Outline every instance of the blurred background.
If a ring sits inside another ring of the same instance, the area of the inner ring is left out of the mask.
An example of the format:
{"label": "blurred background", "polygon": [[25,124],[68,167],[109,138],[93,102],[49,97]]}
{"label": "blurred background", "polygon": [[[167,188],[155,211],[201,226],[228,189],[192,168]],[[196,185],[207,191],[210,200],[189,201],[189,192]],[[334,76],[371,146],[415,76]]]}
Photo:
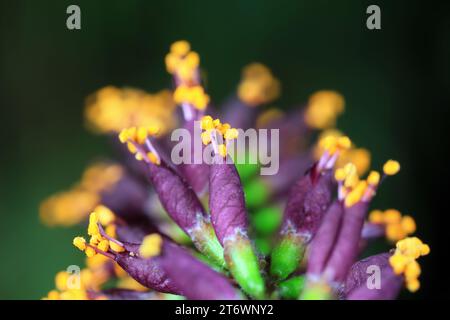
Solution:
{"label": "blurred background", "polygon": [[[450,71],[450,7],[444,3],[421,1],[302,1],[231,0],[227,1],[64,1],[1,1],[0,10],[1,73],[0,118],[0,299],[38,299],[54,287],[53,279],[56,272],[72,264],[82,264],[83,256],[71,244],[72,237],[82,229],[49,229],[41,224],[38,217],[39,202],[52,193],[68,188],[77,180],[90,160],[110,153],[105,137],[92,135],[84,128],[82,114],[85,96],[105,85],[134,86],[153,92],[170,86],[170,76],[166,73],[163,58],[173,40],[187,39],[200,54],[207,78],[207,88],[216,103],[223,101],[236,87],[243,65],[257,60],[268,65],[282,82],[283,96],[272,105],[285,108],[304,102],[313,91],[320,89],[336,89],[346,97],[346,113],[338,119],[338,127],[353,138],[357,145],[372,150],[374,167],[379,168],[386,158],[398,159],[402,165],[401,173],[383,185],[372,207],[381,209],[395,208],[414,217],[418,225],[418,235],[431,245],[431,255],[422,259],[421,291],[413,295],[403,294],[406,299],[450,297],[449,285],[445,279],[445,261],[449,255],[447,230],[448,138]],[[66,28],[66,7],[74,3],[81,7],[82,30],[72,32]],[[381,7],[382,30],[371,31],[366,28],[366,7],[374,3]]]}

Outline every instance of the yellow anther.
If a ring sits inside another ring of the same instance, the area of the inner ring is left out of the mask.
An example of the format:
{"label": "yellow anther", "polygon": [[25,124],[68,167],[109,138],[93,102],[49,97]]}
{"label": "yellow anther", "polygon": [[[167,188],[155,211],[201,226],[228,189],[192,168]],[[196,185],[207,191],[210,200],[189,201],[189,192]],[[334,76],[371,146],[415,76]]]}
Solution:
{"label": "yellow anther", "polygon": [[127,142],[127,147],[129,151],[133,154],[135,154],[137,151],[137,149],[135,145],[131,142]]}
{"label": "yellow anther", "polygon": [[[224,123],[220,125],[216,127],[216,128],[223,137],[227,131],[231,129],[232,129],[229,123]],[[237,134],[237,131],[236,132]]]}
{"label": "yellow anther", "polygon": [[406,238],[397,242],[395,252],[389,259],[390,264],[396,274],[403,274],[405,279],[407,289],[412,292],[414,292],[418,290],[420,286],[418,279],[421,273],[421,269],[416,260],[419,257],[428,254],[430,250],[429,246],[425,244],[417,237],[413,237],[409,238]]}
{"label": "yellow anther", "polygon": [[124,252],[125,250],[124,248],[115,242],[111,241],[110,241],[109,245],[110,249],[117,253]]}
{"label": "yellow anther", "polygon": [[213,122],[214,127],[217,128],[220,126],[221,126],[221,122],[220,119],[214,119]]}
{"label": "yellow anther", "polygon": [[147,155],[148,159],[154,164],[158,165],[160,164],[160,160],[159,157],[157,157],[154,153],[150,152],[148,152]]}
{"label": "yellow anther", "polygon": [[55,284],[57,289],[61,291],[63,291],[67,290],[69,277],[71,275],[65,271],[61,271],[57,273],[55,277]]}
{"label": "yellow anther", "polygon": [[385,228],[385,231],[386,237],[389,241],[394,242],[399,240],[405,238],[407,234],[406,233],[402,228],[400,224],[396,223],[392,224],[387,224]]}
{"label": "yellow anther", "polygon": [[401,221],[401,226],[405,233],[410,234],[414,233],[416,230],[416,224],[414,219],[410,216],[403,216],[402,220]]}
{"label": "yellow anther", "polygon": [[148,235],[144,238],[139,250],[140,255],[144,258],[148,258],[153,257],[159,255],[161,251],[162,241],[162,237],[158,234],[150,234],[152,235]]}
{"label": "yellow anther", "polygon": [[92,248],[91,247],[87,247],[85,251],[86,256],[89,258],[90,258],[96,255],[96,251]]}
{"label": "yellow anther", "polygon": [[92,235],[96,235],[99,234],[98,222],[99,222],[98,216],[96,212],[95,211],[91,213],[89,217],[88,234],[92,236]]}
{"label": "yellow anther", "polygon": [[106,252],[108,251],[109,247],[109,241],[107,240],[103,240],[99,242],[98,246],[97,246],[99,250]]}
{"label": "yellow anther", "polygon": [[206,130],[210,130],[214,129],[214,127],[213,120],[214,120],[211,116],[207,115],[208,116],[203,116],[201,119],[201,129]]}
{"label": "yellow anther", "polygon": [[398,173],[400,169],[400,163],[394,160],[389,160],[384,164],[383,168],[383,172],[387,175],[394,175]]}
{"label": "yellow anther", "polygon": [[337,140],[337,145],[339,149],[343,150],[348,149],[350,148],[352,144],[350,138],[346,136],[342,136],[344,137],[339,137]]}
{"label": "yellow anther", "polygon": [[342,96],[338,93],[333,91],[318,91],[312,95],[309,99],[308,105],[307,109],[305,113],[305,122],[310,126],[317,129],[323,129],[331,127],[335,125],[337,116],[344,111],[344,100]]}
{"label": "yellow anther", "polygon": [[230,140],[237,139],[238,135],[238,130],[234,128],[231,128],[227,129],[224,135],[224,137],[226,140]]}
{"label": "yellow anther", "polygon": [[421,256],[424,256],[429,254],[430,252],[430,248],[427,244],[423,244],[420,249],[420,252]]}
{"label": "yellow anther", "polygon": [[403,273],[406,267],[406,266],[410,260],[409,258],[401,254],[398,254],[396,253],[392,255],[389,260],[391,267],[392,267],[395,274],[399,275]]}
{"label": "yellow anther", "polygon": [[143,159],[143,157],[141,153],[139,152],[138,151],[135,155],[135,159],[139,161],[142,161]]}
{"label": "yellow anther", "polygon": [[225,145],[224,144],[220,144],[219,146],[218,144],[218,151],[221,156],[225,158],[227,155],[227,149]]}
{"label": "yellow anther", "polygon": [[115,224],[111,224],[106,227],[105,231],[107,235],[113,238],[116,238],[117,234],[116,233],[116,226]]}
{"label": "yellow anther", "polygon": [[194,86],[190,87],[185,85],[181,85],[176,88],[174,95],[174,99],[177,104],[187,103],[191,105],[195,108],[199,110],[204,110],[209,103],[210,98],[204,91],[203,87],[199,86]]}
{"label": "yellow anther", "polygon": [[417,279],[413,279],[408,281],[407,281],[406,285],[407,289],[411,292],[416,292],[420,287],[420,283]]}
{"label": "yellow anther", "polygon": [[146,139],[147,139],[148,133],[148,129],[145,127],[139,127],[137,130],[136,138],[136,142],[139,144],[144,144]]}
{"label": "yellow anther", "polygon": [[367,182],[365,181],[359,181],[350,193],[346,196],[345,201],[345,205],[346,207],[350,207],[354,205],[360,201],[367,187]]}
{"label": "yellow anther", "polygon": [[127,88],[123,89],[112,87],[106,87],[91,95],[87,100],[85,114],[89,127],[99,133],[121,133],[119,137],[123,144],[128,138],[128,132],[121,129],[136,126],[160,125],[163,132],[167,132],[176,126],[177,118],[174,112],[176,108],[170,91],[164,90],[155,94],[151,94],[141,90]]}
{"label": "yellow anther", "polygon": [[180,40],[175,42],[170,46],[170,52],[178,56],[183,56],[187,54],[190,50],[190,43],[184,40]]}
{"label": "yellow anther", "polygon": [[51,290],[48,294],[46,299],[51,300],[60,300],[60,293],[56,290]]}
{"label": "yellow anther", "polygon": [[397,242],[396,247],[398,251],[405,255],[414,259],[416,259],[421,256],[429,254],[430,250],[428,245],[424,244],[423,243],[419,238],[415,237],[410,237],[404,239]]}
{"label": "yellow anther", "polygon": [[151,125],[147,127],[147,131],[150,136],[157,136],[161,131],[161,127],[158,125]]}
{"label": "yellow anther", "polygon": [[115,215],[110,209],[103,205],[98,205],[94,210],[98,216],[98,221],[104,226],[106,226],[113,222],[115,219]]}
{"label": "yellow anther", "polygon": [[336,137],[332,136],[326,136],[319,141],[319,146],[324,150],[331,154],[332,154],[336,151],[337,139]]}
{"label": "yellow anther", "polygon": [[201,136],[202,142],[204,145],[208,145],[211,141],[211,129],[208,129],[208,130],[201,133]]}
{"label": "yellow anther", "polygon": [[238,96],[243,102],[252,107],[267,103],[277,98],[280,93],[280,81],[274,77],[269,69],[263,65],[258,63],[254,63],[245,67],[242,74],[242,79],[238,87]]}
{"label": "yellow anther", "polygon": [[86,240],[82,237],[75,237],[73,240],[73,245],[79,249],[79,250],[84,251],[86,248]]}
{"label": "yellow anther", "polygon": [[384,215],[382,211],[380,210],[374,210],[370,212],[369,217],[369,221],[372,223],[378,224],[382,224],[384,221]]}
{"label": "yellow anther", "polygon": [[384,222],[388,224],[391,223],[399,223],[401,220],[401,214],[398,210],[394,209],[389,209],[384,212]]}
{"label": "yellow anther", "polygon": [[376,186],[379,184],[380,178],[380,174],[376,171],[371,171],[368,176],[367,181],[369,185]]}
{"label": "yellow anther", "polygon": [[342,168],[338,168],[340,169],[336,169],[335,173],[335,177],[336,181],[341,182],[345,180],[346,176],[345,170]]}
{"label": "yellow anther", "polygon": [[96,234],[92,236],[91,237],[89,241],[89,244],[97,246],[99,242],[103,240],[103,238],[100,234]]}

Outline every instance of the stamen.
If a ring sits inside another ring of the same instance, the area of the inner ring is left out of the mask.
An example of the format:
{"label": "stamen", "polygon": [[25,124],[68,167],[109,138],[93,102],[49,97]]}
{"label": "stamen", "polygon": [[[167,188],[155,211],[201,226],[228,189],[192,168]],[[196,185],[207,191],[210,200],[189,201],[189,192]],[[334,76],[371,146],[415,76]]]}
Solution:
{"label": "stamen", "polygon": [[[230,141],[237,139],[239,134],[237,129],[233,128],[227,123],[223,123],[223,125],[219,119],[214,119],[210,116],[203,116],[201,119],[201,128],[203,131],[201,135],[202,141],[204,145],[212,144],[214,153],[221,155],[224,159],[227,155],[227,146]],[[224,139],[226,144],[223,143]]]}
{"label": "stamen", "polygon": [[162,241],[162,237],[158,234],[153,234],[149,235],[144,238],[139,250],[140,256],[144,258],[150,258],[159,255],[161,251]]}
{"label": "stamen", "polygon": [[418,278],[421,272],[420,266],[416,261],[420,256],[424,256],[430,254],[430,249],[428,245],[423,243],[420,239],[416,237],[406,238],[397,242],[395,253],[390,257],[389,262],[394,271],[398,275],[404,274],[406,286],[409,291],[414,292],[419,289],[420,285]]}

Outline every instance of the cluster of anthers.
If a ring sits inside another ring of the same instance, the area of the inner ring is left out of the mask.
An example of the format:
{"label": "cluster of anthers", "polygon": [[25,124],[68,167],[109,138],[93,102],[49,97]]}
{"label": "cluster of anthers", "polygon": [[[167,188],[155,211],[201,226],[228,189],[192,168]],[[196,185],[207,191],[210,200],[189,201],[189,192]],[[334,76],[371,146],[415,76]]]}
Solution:
{"label": "cluster of anthers", "polygon": [[402,216],[399,210],[393,209],[389,209],[384,211],[378,210],[374,210],[370,212],[369,217],[369,222],[377,225],[381,225],[385,227],[386,238],[390,241],[394,242],[405,238],[409,235],[413,234],[416,230],[416,225],[415,221],[411,216],[407,215]]}
{"label": "cluster of anthers", "polygon": [[135,154],[135,158],[139,161],[143,160],[148,163],[150,162],[159,165],[161,160],[158,153],[150,141],[149,137],[154,137],[158,135],[159,131],[159,127],[155,126],[143,126],[141,127],[133,127],[122,130],[119,135],[119,139],[121,143],[126,143],[129,151],[134,154]]}
{"label": "cluster of anthers", "polygon": [[275,99],[280,95],[280,83],[278,79],[274,77],[270,70],[265,66],[259,63],[252,63],[243,69],[242,75],[242,79],[238,87],[238,97],[249,106],[257,106],[266,103]]}
{"label": "cluster of anthers", "polygon": [[84,251],[87,257],[92,257],[99,253],[109,257],[114,258],[108,251],[111,250],[116,253],[119,253],[125,251],[123,243],[115,239],[116,234],[114,220],[115,216],[109,209],[104,206],[99,206],[89,215],[88,235],[91,237],[88,243],[84,237],[77,236],[73,240],[73,245],[82,251]]}
{"label": "cluster of anthers", "polygon": [[113,187],[122,177],[124,173],[123,168],[119,165],[103,163],[95,163],[86,169],[81,179],[72,189],[58,193],[50,197],[43,202],[40,207],[40,216],[48,225],[65,225],[70,226],[83,220],[88,212],[100,202],[102,192]]}
{"label": "cluster of anthers", "polygon": [[225,158],[227,155],[227,146],[228,142],[232,140],[237,139],[238,135],[238,130],[235,128],[231,128],[230,124],[226,123],[221,123],[220,119],[214,119],[210,116],[204,116],[201,120],[201,128],[203,131],[201,135],[201,138],[204,145],[212,144],[214,152]]}
{"label": "cluster of anthers", "polygon": [[406,238],[397,242],[394,254],[389,258],[389,262],[393,269],[395,274],[399,275],[403,274],[405,279],[407,289],[412,292],[416,291],[421,287],[418,278],[421,273],[421,269],[419,264],[416,260],[421,256],[429,255],[430,247],[422,242],[418,237],[410,237],[410,238]]}
{"label": "cluster of anthers", "polygon": [[359,202],[359,201],[368,202],[373,198],[376,193],[378,186],[385,176],[394,175],[400,170],[400,166],[398,162],[393,160],[389,160],[384,164],[383,169],[384,174],[382,177],[378,171],[370,171],[366,179],[360,179],[357,173],[356,166],[352,163],[348,163],[342,168],[337,169],[335,172],[335,178],[338,183],[338,198],[343,201],[347,207],[350,207]]}

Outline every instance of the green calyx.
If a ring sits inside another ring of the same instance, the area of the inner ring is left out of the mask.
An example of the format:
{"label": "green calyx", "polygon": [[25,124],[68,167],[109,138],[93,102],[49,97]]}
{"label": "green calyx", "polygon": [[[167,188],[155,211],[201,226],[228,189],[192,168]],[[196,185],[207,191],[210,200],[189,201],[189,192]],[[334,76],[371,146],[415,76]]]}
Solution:
{"label": "green calyx", "polygon": [[229,240],[225,243],[225,258],[229,270],[237,282],[246,293],[252,297],[258,299],[264,299],[265,295],[265,284],[259,269],[259,263],[256,255],[248,238],[240,236],[235,239]]}
{"label": "green calyx", "polygon": [[324,282],[307,282],[300,296],[301,301],[302,300],[330,300],[334,299],[333,292],[330,286]]}
{"label": "green calyx", "polygon": [[287,278],[291,273],[298,269],[300,263],[303,258],[305,250],[305,246],[301,237],[293,234],[288,234],[283,236],[277,245],[272,249],[270,272],[272,276],[278,280],[282,280]]}
{"label": "green calyx", "polygon": [[212,225],[208,222],[201,222],[199,226],[195,230],[191,231],[191,237],[196,248],[215,264],[222,269],[226,267],[224,256],[224,250],[217,238]]}
{"label": "green calyx", "polygon": [[303,275],[299,276],[295,276],[287,280],[280,282],[278,286],[279,286],[278,290],[280,297],[284,298],[285,299],[298,299],[305,286],[305,277],[306,276]]}

